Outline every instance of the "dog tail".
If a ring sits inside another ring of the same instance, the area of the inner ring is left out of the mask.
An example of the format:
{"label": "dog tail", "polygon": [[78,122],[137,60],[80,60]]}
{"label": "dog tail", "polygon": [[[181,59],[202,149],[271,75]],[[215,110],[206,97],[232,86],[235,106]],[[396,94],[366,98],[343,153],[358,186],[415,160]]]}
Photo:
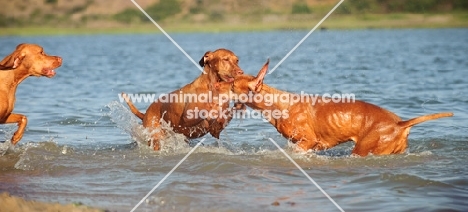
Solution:
{"label": "dog tail", "polygon": [[124,93],[122,93],[122,97],[126,100],[125,101],[129,107],[132,113],[142,120],[143,120],[143,119],[145,115],[145,114],[140,112],[133,104],[128,97],[128,95]]}
{"label": "dog tail", "polygon": [[449,117],[453,116],[453,113],[451,112],[444,112],[446,113],[441,113],[426,115],[418,117],[405,121],[401,121],[397,124],[400,126],[404,128],[411,127],[417,124],[427,121],[431,120],[445,117]]}

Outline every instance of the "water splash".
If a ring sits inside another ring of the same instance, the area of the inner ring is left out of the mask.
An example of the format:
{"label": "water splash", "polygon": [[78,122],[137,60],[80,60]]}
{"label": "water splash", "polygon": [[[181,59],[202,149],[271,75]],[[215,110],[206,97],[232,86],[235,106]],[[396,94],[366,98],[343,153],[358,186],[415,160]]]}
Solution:
{"label": "water splash", "polygon": [[107,105],[109,112],[105,115],[109,116],[111,121],[118,125],[116,126],[121,129],[130,135],[133,141],[137,142],[138,146],[141,148],[146,148],[153,149],[153,147],[148,145],[148,140],[150,140],[152,135],[162,130],[167,134],[166,138],[160,141],[161,148],[160,152],[166,153],[175,152],[189,152],[189,146],[186,138],[184,135],[174,132],[170,124],[161,119],[160,121],[161,127],[157,129],[151,131],[145,128],[141,125],[140,121],[130,110],[120,103],[115,100]]}
{"label": "water splash", "polygon": [[[19,154],[19,159],[14,166],[15,169],[27,171],[25,170],[49,170],[56,165],[54,161],[59,157],[63,155],[63,150],[67,146],[61,146],[51,140],[49,141],[41,142],[37,143],[33,142],[29,142],[14,148]],[[70,154],[72,151],[69,147],[66,154]]]}
{"label": "water splash", "polygon": [[12,146],[10,141],[6,140],[7,141],[0,142],[0,156],[1,156],[5,155],[9,148]]}
{"label": "water splash", "polygon": [[0,133],[3,133],[4,135],[4,139],[0,139],[0,156],[3,156],[10,148],[14,147],[11,143],[11,139],[17,127],[15,125],[11,124],[7,124],[2,126],[2,129],[0,129]]}

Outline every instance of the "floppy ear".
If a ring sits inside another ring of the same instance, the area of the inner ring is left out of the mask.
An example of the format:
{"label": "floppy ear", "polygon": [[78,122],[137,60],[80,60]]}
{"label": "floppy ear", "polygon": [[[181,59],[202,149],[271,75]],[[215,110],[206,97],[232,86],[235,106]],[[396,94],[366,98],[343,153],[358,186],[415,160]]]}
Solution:
{"label": "floppy ear", "polygon": [[14,52],[3,59],[0,63],[0,68],[1,70],[14,69],[18,67],[21,63],[21,62],[24,57],[24,55],[21,55],[16,51]]}
{"label": "floppy ear", "polygon": [[212,57],[212,53],[211,51],[207,51],[201,59],[200,58],[199,65],[202,67],[204,67],[211,58]]}
{"label": "floppy ear", "polygon": [[268,69],[269,62],[269,58],[266,63],[263,66],[256,77],[253,80],[249,81],[248,86],[250,90],[256,93],[258,93],[261,91],[263,83],[263,80],[265,76]]}

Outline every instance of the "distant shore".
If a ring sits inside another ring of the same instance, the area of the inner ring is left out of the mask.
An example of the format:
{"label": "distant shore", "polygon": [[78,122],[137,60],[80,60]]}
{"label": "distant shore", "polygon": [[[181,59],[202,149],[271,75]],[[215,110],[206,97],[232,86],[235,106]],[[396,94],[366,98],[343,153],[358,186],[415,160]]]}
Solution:
{"label": "distant shore", "polygon": [[[340,15],[332,16],[320,25],[319,29],[342,30],[369,29],[391,29],[414,28],[464,28],[468,27],[468,14],[460,14],[374,14],[352,15]],[[297,16],[279,16],[272,20],[252,22],[235,22],[231,21],[219,22],[192,23],[186,22],[163,22],[159,23],[164,30],[171,33],[182,33],[203,32],[210,33],[233,32],[263,31],[282,30],[307,30],[311,29],[319,22],[322,17],[307,15],[301,15]],[[98,34],[115,34],[146,33],[162,33],[159,29],[151,23],[131,25],[103,22],[97,22],[84,26],[69,28],[65,27],[37,26],[0,28],[0,36],[30,36],[53,35],[75,35]]]}

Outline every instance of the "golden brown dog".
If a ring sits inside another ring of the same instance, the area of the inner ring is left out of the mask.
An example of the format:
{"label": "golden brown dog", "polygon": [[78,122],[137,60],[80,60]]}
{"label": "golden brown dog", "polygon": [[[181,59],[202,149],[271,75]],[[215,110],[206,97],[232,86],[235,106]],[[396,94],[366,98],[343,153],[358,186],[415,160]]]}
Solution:
{"label": "golden brown dog", "polygon": [[[229,111],[229,102],[220,103],[217,98],[219,94],[217,88],[220,82],[232,82],[236,76],[244,74],[242,70],[238,65],[238,58],[232,51],[225,49],[219,49],[213,52],[207,51],[198,63],[204,68],[204,72],[192,82],[177,90],[170,93],[163,99],[162,97],[150,105],[144,114],[137,109],[123,93],[123,95],[132,112],[142,120],[144,127],[152,132],[152,138],[148,141],[148,145],[153,145],[154,150],[160,150],[160,145],[159,141],[165,137],[165,133],[161,128],[161,119],[170,124],[174,132],[182,134],[191,139],[201,137],[209,133],[214,137],[219,138],[220,133],[233,117],[229,113],[224,113]],[[218,111],[215,117],[204,117],[199,114],[198,111]],[[205,101],[199,101],[194,99],[202,95],[211,96],[213,101],[209,100]],[[176,95],[175,100],[168,101],[172,93]],[[179,94],[184,95],[181,99],[177,97]],[[239,104],[235,107],[242,107]],[[185,96],[191,96],[190,98]]]}
{"label": "golden brown dog", "polygon": [[[403,153],[408,147],[407,138],[411,127],[422,122],[439,118],[453,116],[453,113],[442,113],[427,115],[403,121],[396,115],[391,112],[372,104],[361,101],[336,103],[325,99],[319,100],[314,106],[310,97],[305,96],[303,100],[298,102],[270,101],[254,101],[255,98],[248,99],[248,102],[241,102],[256,110],[265,111],[276,111],[276,117],[269,116],[269,121],[282,135],[290,140],[303,150],[323,150],[331,148],[341,143],[352,140],[356,143],[352,153],[363,157],[369,154],[380,155]],[[289,96],[289,100],[298,99],[297,95],[273,88],[262,83],[268,68],[268,61],[260,71],[256,77],[246,75],[238,76],[232,84],[222,83],[220,90],[230,89],[237,95],[247,95],[251,92],[256,95],[264,96],[274,94],[278,96],[284,95]]]}
{"label": "golden brown dog", "polygon": [[15,93],[18,85],[25,79],[30,76],[38,76],[36,77],[45,76],[50,78],[55,75],[54,69],[58,68],[62,63],[62,59],[57,56],[50,56],[45,54],[41,46],[33,44],[19,44],[15,51],[3,59],[0,63],[0,124],[18,123],[18,128],[10,142],[14,145],[20,141],[23,136],[25,128],[27,124],[27,119],[24,115],[12,113],[15,102]]}

